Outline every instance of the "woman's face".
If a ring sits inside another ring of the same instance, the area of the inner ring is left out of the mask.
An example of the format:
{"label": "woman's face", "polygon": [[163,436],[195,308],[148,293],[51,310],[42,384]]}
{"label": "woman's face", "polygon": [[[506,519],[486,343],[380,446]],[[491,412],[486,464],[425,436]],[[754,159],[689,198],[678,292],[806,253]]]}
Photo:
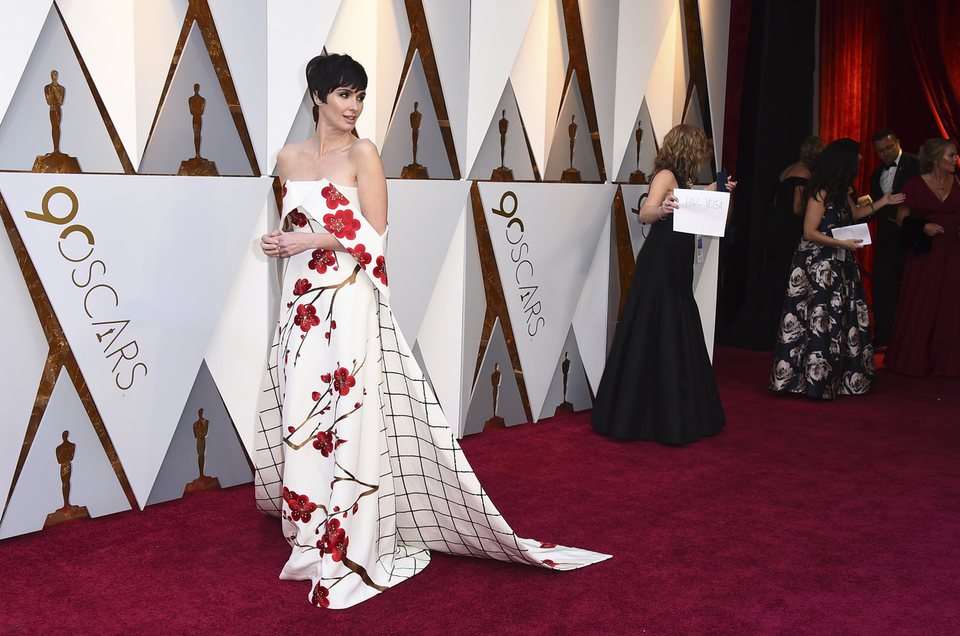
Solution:
{"label": "woman's face", "polygon": [[326,103],[319,103],[319,117],[333,128],[348,132],[355,128],[357,120],[362,112],[366,91],[345,87],[340,87],[327,94]]}
{"label": "woman's face", "polygon": [[952,173],[955,172],[957,166],[958,152],[956,147],[952,145],[948,145],[945,149],[944,153],[938,162],[938,167],[943,171]]}

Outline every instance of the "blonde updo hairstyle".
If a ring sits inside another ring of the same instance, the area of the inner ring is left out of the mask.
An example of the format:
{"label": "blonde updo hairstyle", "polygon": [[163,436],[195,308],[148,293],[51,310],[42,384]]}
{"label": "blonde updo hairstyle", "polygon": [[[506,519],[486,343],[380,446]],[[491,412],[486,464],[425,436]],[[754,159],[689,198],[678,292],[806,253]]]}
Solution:
{"label": "blonde updo hairstyle", "polygon": [[665,136],[655,159],[654,166],[656,171],[667,170],[673,172],[680,186],[684,187],[688,181],[693,181],[710,158],[712,154],[712,144],[701,129],[687,124],[680,124],[671,129]]}
{"label": "blonde updo hairstyle", "polygon": [[921,147],[918,154],[919,170],[921,174],[924,174],[932,172],[937,162],[943,157],[946,152],[948,147],[952,146],[958,148],[957,143],[953,139],[936,137],[925,141]]}

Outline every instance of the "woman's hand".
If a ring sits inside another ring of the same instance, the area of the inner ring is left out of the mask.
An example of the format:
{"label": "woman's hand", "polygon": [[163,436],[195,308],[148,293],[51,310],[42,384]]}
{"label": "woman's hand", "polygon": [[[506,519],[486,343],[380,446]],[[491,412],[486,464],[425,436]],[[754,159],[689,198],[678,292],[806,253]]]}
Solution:
{"label": "woman's hand", "polygon": [[660,215],[661,219],[665,219],[667,215],[673,214],[679,207],[679,199],[670,191],[660,205]]}
{"label": "woman's hand", "polygon": [[849,250],[854,251],[863,247],[862,243],[862,239],[848,239],[846,240],[841,240],[839,243],[839,247]]}
{"label": "woman's hand", "polygon": [[905,201],[905,194],[888,192],[884,194],[874,206],[876,208],[882,208],[891,205],[898,205]]}
{"label": "woman's hand", "polygon": [[280,258],[279,246],[278,243],[281,232],[279,230],[275,230],[271,233],[262,235],[260,245],[263,252],[267,257],[274,258]]}
{"label": "woman's hand", "polygon": [[282,258],[288,258],[302,252],[316,248],[316,238],[313,233],[303,232],[288,232],[280,233],[276,238],[276,243],[278,250],[278,256]]}
{"label": "woman's hand", "polygon": [[943,233],[946,231],[942,225],[935,223],[929,222],[924,224],[923,229],[924,233],[928,236],[933,237]]}
{"label": "woman's hand", "polygon": [[728,178],[726,184],[726,189],[727,191],[732,193],[735,189],[737,186],[737,181],[731,180],[733,179]]}

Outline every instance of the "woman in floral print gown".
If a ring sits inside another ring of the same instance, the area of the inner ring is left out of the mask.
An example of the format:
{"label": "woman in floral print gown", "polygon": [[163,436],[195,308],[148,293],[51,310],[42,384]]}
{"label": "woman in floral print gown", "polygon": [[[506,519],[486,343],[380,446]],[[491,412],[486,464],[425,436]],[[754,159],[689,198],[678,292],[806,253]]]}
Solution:
{"label": "woman in floral print gown", "polygon": [[307,66],[307,81],[318,111],[317,132],[307,141],[281,149],[277,163],[283,187],[283,231],[263,236],[261,246],[267,256],[285,259],[280,315],[259,404],[259,424],[255,448],[257,504],[263,511],[282,518],[283,534],[293,549],[280,578],[311,581],[309,599],[319,607],[348,608],[420,572],[429,562],[430,549],[568,570],[606,559],[607,555],[517,537],[486,495],[453,436],[436,399],[398,329],[389,304],[388,270],[384,253],[387,228],[387,186],[377,150],[370,141],[357,139],[352,133],[363,108],[367,79],[363,68],[347,55],[315,57]]}
{"label": "woman in floral print gown", "polygon": [[865,394],[871,390],[875,373],[868,311],[854,250],[861,248],[860,240],[840,240],[832,236],[832,230],[864,218],[878,208],[903,202],[903,195],[889,193],[873,204],[857,206],[851,196],[851,184],[859,164],[859,142],[845,138],[830,143],[820,156],[805,193],[807,199],[802,236],[795,251],[781,318],[769,388],[776,392],[800,394],[815,399],[831,399],[839,395]]}

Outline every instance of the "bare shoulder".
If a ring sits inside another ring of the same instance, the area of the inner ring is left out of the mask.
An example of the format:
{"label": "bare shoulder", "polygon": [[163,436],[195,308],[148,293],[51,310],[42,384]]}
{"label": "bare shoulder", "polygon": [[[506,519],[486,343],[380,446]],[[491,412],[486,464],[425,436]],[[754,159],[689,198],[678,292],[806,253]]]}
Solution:
{"label": "bare shoulder", "polygon": [[379,153],[375,144],[369,139],[357,139],[350,147],[350,157],[356,161],[369,161],[375,159],[379,161]]}
{"label": "bare shoulder", "polygon": [[303,151],[304,144],[300,143],[286,144],[278,151],[277,158],[277,168],[281,176],[289,175],[292,166],[296,164],[297,158]]}
{"label": "bare shoulder", "polygon": [[650,186],[651,189],[655,188],[673,189],[678,187],[678,183],[675,176],[672,171],[664,169],[657,172],[654,176]]}

